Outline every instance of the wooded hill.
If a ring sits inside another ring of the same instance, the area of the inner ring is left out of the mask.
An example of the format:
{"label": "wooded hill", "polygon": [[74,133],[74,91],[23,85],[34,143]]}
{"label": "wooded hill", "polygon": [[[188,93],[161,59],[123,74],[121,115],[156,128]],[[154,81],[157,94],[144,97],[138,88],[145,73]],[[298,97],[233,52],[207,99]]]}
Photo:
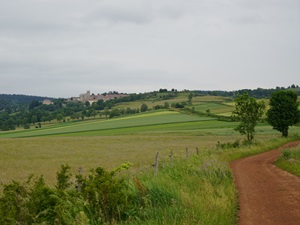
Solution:
{"label": "wooded hill", "polygon": [[25,105],[27,105],[28,106],[33,100],[42,101],[46,98],[52,100],[55,98],[43,97],[39,96],[35,96],[16,94],[0,94],[0,111],[4,110],[5,109],[12,112],[17,110],[21,108]]}

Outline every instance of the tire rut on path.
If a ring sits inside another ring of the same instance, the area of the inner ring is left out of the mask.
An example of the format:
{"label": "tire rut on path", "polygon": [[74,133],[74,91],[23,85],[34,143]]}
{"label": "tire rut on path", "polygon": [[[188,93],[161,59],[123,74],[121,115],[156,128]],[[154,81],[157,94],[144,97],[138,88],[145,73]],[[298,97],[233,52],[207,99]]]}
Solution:
{"label": "tire rut on path", "polygon": [[278,168],[273,163],[280,155],[280,149],[298,145],[300,141],[295,142],[289,143],[277,149],[249,157],[233,161],[230,165],[233,172],[235,183],[238,189],[239,205],[240,209],[239,214],[239,225],[300,225],[300,178]]}

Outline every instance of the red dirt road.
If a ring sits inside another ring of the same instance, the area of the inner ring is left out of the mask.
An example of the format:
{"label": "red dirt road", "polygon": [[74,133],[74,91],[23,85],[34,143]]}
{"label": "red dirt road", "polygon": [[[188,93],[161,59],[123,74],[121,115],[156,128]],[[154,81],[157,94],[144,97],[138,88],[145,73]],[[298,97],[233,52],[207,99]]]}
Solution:
{"label": "red dirt road", "polygon": [[230,164],[234,175],[234,179],[238,189],[239,204],[240,208],[239,215],[239,225],[300,225],[300,178],[282,170],[276,167],[273,163],[280,155],[280,149],[300,144],[300,141],[296,141],[285,145],[280,148],[257,155],[234,161]]}

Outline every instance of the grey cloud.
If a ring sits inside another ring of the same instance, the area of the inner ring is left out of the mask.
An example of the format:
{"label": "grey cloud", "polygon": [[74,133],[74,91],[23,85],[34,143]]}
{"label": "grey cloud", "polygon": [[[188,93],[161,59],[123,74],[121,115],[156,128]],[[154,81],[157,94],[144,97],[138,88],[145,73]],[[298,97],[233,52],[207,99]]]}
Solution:
{"label": "grey cloud", "polygon": [[229,19],[229,22],[243,24],[245,25],[250,24],[255,24],[253,25],[263,23],[264,21],[263,17],[259,15],[251,15],[247,14],[249,15],[242,15],[234,17]]}
{"label": "grey cloud", "polygon": [[300,16],[299,3],[295,0],[280,1],[276,0],[202,0],[166,0],[156,1],[134,0],[43,0],[13,0],[0,2],[0,92],[33,94],[69,97],[85,91],[102,92],[112,90],[127,92],[154,90],[162,87],[182,89],[229,89],[265,87],[284,86],[295,83],[299,73],[300,48],[299,44],[300,34]]}
{"label": "grey cloud", "polygon": [[92,12],[91,13],[86,15],[85,20],[87,22],[91,22],[100,20],[104,20],[108,22],[112,22],[117,23],[117,22],[126,23],[132,23],[141,24],[146,23],[151,20],[151,15],[148,15],[147,9],[140,0],[141,3],[137,5],[128,4],[128,2],[123,2],[115,3],[115,5],[107,2],[109,4],[99,4],[97,8]]}
{"label": "grey cloud", "polygon": [[[98,22],[102,20],[107,22],[118,23],[125,23],[142,24],[149,23],[160,18],[164,18],[175,19],[179,18],[185,14],[184,9],[186,8],[176,4],[176,1],[147,1],[133,0],[128,1],[103,1],[99,3],[91,13],[86,15],[84,19],[85,22],[88,23]],[[178,3],[183,1],[177,1]]]}

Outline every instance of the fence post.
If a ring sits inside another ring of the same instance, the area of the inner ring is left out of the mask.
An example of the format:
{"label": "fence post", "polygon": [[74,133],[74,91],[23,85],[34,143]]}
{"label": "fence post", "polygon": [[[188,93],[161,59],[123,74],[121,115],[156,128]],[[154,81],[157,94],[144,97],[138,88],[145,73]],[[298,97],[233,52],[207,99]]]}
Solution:
{"label": "fence post", "polygon": [[199,155],[199,150],[197,146],[196,149],[196,154]]}
{"label": "fence post", "polygon": [[186,148],[186,156],[188,159],[189,155],[189,151],[187,147]]}
{"label": "fence post", "polygon": [[156,176],[158,172],[158,154],[159,154],[157,150],[156,154],[154,168],[154,175]]}
{"label": "fence post", "polygon": [[83,168],[79,167],[78,172],[80,178],[78,180],[77,191],[80,192],[81,192],[81,188],[82,184],[81,181],[82,169]]}
{"label": "fence post", "polygon": [[172,149],[169,156],[170,158],[170,162],[173,162],[173,153]]}

